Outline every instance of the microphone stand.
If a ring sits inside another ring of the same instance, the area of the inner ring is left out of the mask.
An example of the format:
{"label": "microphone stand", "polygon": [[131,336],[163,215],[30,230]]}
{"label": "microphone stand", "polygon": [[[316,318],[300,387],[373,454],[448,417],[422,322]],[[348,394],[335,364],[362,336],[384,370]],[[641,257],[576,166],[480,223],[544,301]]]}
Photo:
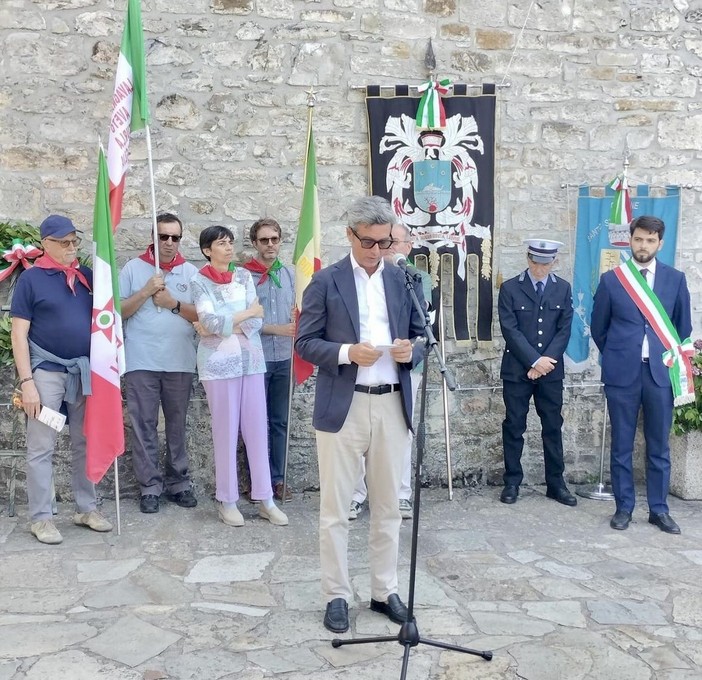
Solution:
{"label": "microphone stand", "polygon": [[420,635],[413,612],[414,606],[421,490],[421,480],[422,466],[425,449],[426,432],[425,421],[428,361],[431,350],[438,361],[440,371],[448,389],[452,391],[456,389],[455,379],[446,366],[437,347],[437,342],[433,333],[429,317],[419,301],[414,287],[415,281],[414,276],[407,269],[404,257],[395,263],[403,269],[406,279],[405,284],[416,310],[424,319],[424,359],[420,401],[420,412],[416,438],[416,464],[414,488],[415,503],[413,520],[409,578],[409,589],[407,605],[407,619],[401,626],[398,635],[353,639],[333,639],[331,644],[335,649],[344,645],[386,642],[397,642],[404,647],[400,680],[405,680],[408,668],[410,649],[420,644],[479,656],[488,661],[493,658],[493,652],[476,650],[425,638]]}

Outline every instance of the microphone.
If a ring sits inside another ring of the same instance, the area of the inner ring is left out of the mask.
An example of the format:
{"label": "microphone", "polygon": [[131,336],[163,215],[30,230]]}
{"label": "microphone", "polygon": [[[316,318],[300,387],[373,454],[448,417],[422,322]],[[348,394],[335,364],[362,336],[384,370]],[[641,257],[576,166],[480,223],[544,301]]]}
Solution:
{"label": "microphone", "polygon": [[407,268],[407,260],[405,256],[399,253],[395,253],[392,258],[393,264],[399,267],[405,272]]}

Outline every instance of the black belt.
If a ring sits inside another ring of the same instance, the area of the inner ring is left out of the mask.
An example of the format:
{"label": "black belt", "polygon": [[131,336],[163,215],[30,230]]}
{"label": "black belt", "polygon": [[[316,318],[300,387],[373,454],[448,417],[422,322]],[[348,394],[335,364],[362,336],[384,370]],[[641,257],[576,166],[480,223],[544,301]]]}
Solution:
{"label": "black belt", "polygon": [[400,390],[400,384],[386,384],[374,386],[370,386],[355,384],[354,390],[357,392],[374,395],[381,395],[394,392]]}
{"label": "black belt", "polygon": [[642,357],[642,362],[645,363],[649,363],[649,357]]}

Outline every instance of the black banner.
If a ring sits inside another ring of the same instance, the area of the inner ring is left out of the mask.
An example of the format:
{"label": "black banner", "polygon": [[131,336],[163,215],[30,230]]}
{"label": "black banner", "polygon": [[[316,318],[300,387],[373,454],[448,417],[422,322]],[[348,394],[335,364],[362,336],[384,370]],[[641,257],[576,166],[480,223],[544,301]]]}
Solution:
{"label": "black banner", "polygon": [[372,194],[387,197],[399,219],[411,229],[415,243],[415,262],[432,275],[434,306],[438,309],[442,289],[449,289],[453,304],[447,319],[457,340],[492,340],[492,275],[494,208],[494,161],[496,100],[493,85],[485,86],[481,95],[468,97],[465,85],[455,84],[452,96],[443,97],[447,124],[441,129],[418,129],[415,122],[419,98],[410,96],[408,86],[395,86],[393,96],[385,96],[378,86],[368,86],[366,95],[370,151],[370,184]]}

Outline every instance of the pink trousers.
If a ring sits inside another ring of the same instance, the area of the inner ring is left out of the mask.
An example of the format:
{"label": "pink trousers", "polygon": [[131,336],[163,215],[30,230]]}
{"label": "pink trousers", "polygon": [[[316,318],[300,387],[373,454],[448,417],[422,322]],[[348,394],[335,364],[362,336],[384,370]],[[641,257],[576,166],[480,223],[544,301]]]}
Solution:
{"label": "pink trousers", "polygon": [[255,374],[237,378],[201,381],[206,393],[211,415],[216,485],[216,499],[222,502],[236,502],[239,498],[237,467],[237,451],[239,428],[246,448],[251,478],[251,499],[266,500],[273,497],[268,456],[267,414],[265,397],[264,374]]}

